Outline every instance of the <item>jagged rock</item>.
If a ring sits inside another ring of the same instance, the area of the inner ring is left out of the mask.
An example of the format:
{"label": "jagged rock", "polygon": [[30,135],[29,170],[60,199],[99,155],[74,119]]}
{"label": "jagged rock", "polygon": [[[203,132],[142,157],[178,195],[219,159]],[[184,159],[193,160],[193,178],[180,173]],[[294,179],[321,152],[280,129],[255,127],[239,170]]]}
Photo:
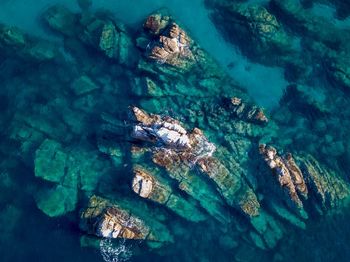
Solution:
{"label": "jagged rock", "polygon": [[147,57],[156,61],[161,64],[166,64],[177,67],[182,68],[188,68],[192,66],[194,62],[194,58],[192,53],[190,49],[191,42],[192,42],[183,29],[182,29],[168,16],[164,16],[158,13],[159,14],[154,14],[148,17],[144,25],[145,30],[151,34],[155,39],[147,45],[147,50],[146,55]]}
{"label": "jagged rock", "polygon": [[349,191],[349,186],[345,181],[338,177],[338,176],[335,172],[324,167],[313,157],[310,155],[305,155],[307,156],[297,157],[298,161],[301,162],[301,169],[305,177],[308,186],[313,192],[316,196],[316,200],[321,203],[319,204],[323,210],[327,210],[330,208],[334,208],[341,205],[344,200],[349,197],[350,189]]}
{"label": "jagged rock", "polygon": [[172,118],[147,113],[136,107],[132,108],[137,123],[134,126],[132,137],[139,139],[158,144],[159,145],[153,152],[153,162],[170,170],[175,169],[182,165],[192,167],[196,165],[200,168],[201,172],[207,175],[216,185],[219,193],[223,196],[229,205],[237,208],[245,214],[249,216],[256,216],[259,212],[260,205],[253,191],[244,183],[240,182],[240,168],[237,164],[232,170],[228,170],[218,159],[212,156],[216,150],[216,146],[208,141],[200,129],[194,128],[192,132],[188,132],[182,126],[180,122]]}
{"label": "jagged rock", "polygon": [[153,14],[148,17],[144,24],[144,29],[146,30],[150,33],[156,36],[160,34],[162,30],[164,30],[169,24],[171,19],[169,16],[160,14]]}
{"label": "jagged rock", "polygon": [[87,232],[87,233],[106,238],[121,238],[137,240],[166,241],[166,240],[157,238],[157,232],[152,232],[152,230],[145,222],[117,204],[96,196],[92,196],[89,201],[87,208],[84,209],[81,214],[81,221],[80,225],[81,229]]}
{"label": "jagged rock", "polygon": [[138,167],[134,167],[134,177],[132,183],[132,187],[133,191],[142,197],[146,198],[166,206],[177,214],[186,219],[196,222],[204,220],[205,216],[191,203],[186,200],[175,193],[173,191],[170,186],[164,183],[159,182],[159,179],[158,179],[142,168]]}
{"label": "jagged rock", "polygon": [[298,193],[305,197],[307,196],[308,192],[303,175],[299,168],[295,163],[293,158],[290,153],[283,157],[278,156],[276,148],[271,147],[267,147],[263,144],[259,146],[260,153],[269,167],[275,174],[281,186],[286,188],[291,199],[300,207],[304,206],[303,205]]}
{"label": "jagged rock", "polygon": [[[300,154],[294,158],[289,153],[283,156],[278,156],[276,149],[272,147],[267,147],[264,145],[260,145],[260,152],[263,156],[265,161],[278,177],[278,180],[281,186],[286,188],[290,198],[300,207],[304,207],[298,215],[304,219],[308,217],[305,212],[313,211],[322,212],[340,205],[349,196],[349,185],[332,171],[324,167],[316,160],[312,156]],[[278,214],[292,223],[304,227],[302,222],[282,210],[283,208],[276,202],[269,206]]]}
{"label": "jagged rock", "polygon": [[229,107],[237,116],[239,118],[247,121],[264,125],[268,123],[268,120],[262,109],[257,107],[258,106],[252,106],[248,105],[242,101],[242,99],[237,97],[233,97],[232,99],[231,97],[231,103]]}
{"label": "jagged rock", "polygon": [[[174,161],[176,154],[170,157],[168,153],[160,150],[153,152],[152,158],[153,162],[165,168],[169,177],[179,182],[178,188],[186,193],[194,199],[196,199],[205,210],[218,221],[225,225],[231,220],[229,213],[224,207],[221,198],[203,178],[192,172],[189,166],[179,161]],[[137,164],[140,160],[143,166],[148,160],[144,159],[145,155],[149,154],[151,150],[147,148],[132,147],[133,162]]]}
{"label": "jagged rock", "polygon": [[196,161],[197,156],[201,156],[209,155],[215,151],[215,146],[207,141],[202,132],[198,129],[194,129],[192,133],[188,133],[185,128],[182,127],[180,122],[170,117],[162,117],[158,115],[149,114],[136,107],[132,108],[135,118],[138,122],[134,127],[132,135],[134,138],[156,143],[164,144],[167,147],[177,149],[182,149],[181,154],[189,160],[189,162]]}

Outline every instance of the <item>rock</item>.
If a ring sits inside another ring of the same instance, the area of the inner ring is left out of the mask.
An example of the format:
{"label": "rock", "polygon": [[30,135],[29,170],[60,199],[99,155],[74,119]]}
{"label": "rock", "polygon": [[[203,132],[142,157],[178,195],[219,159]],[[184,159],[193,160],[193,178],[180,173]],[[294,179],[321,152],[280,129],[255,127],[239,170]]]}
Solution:
{"label": "rock", "polygon": [[67,155],[63,150],[62,146],[58,143],[52,140],[46,139],[36,151],[35,163],[35,176],[53,182],[60,183],[65,175],[65,168],[68,161]]}
{"label": "rock", "polygon": [[51,28],[67,36],[74,36],[76,33],[76,27],[78,20],[77,16],[62,5],[54,5],[46,10],[43,15],[43,17],[46,22],[50,27]]}
{"label": "rock", "polygon": [[112,19],[109,14],[92,13],[84,14],[81,16],[70,11],[62,6],[57,5],[48,9],[44,14],[44,19],[51,28],[63,34],[68,38],[76,38],[85,44],[102,52],[107,57],[125,66],[134,66],[138,58],[136,49],[126,28],[123,24]]}
{"label": "rock", "polygon": [[115,59],[121,64],[126,65],[132,65],[135,61],[136,51],[133,43],[131,39],[126,32],[123,27],[119,27],[112,22],[108,21],[104,23],[101,34],[99,42],[99,48],[104,52],[107,57]]}
{"label": "rock", "polygon": [[184,69],[188,70],[187,69],[192,66],[195,61],[193,55],[191,51],[191,41],[183,29],[182,29],[168,16],[164,16],[161,14],[154,14],[148,17],[144,25],[145,30],[153,36],[154,40],[150,42],[147,47],[146,56],[160,64],[166,64]]}
{"label": "rock", "polygon": [[87,93],[89,93],[100,88],[87,76],[85,75],[82,75],[73,82],[71,87],[76,95],[83,95]]}
{"label": "rock", "polygon": [[292,44],[293,40],[285,31],[282,25],[277,21],[276,17],[272,14],[263,6],[252,4],[248,4],[233,3],[229,1],[206,1],[207,6],[213,9],[211,16],[213,22],[219,30],[223,31],[225,36],[232,42],[238,45],[244,54],[254,61],[258,60],[258,61],[268,65],[275,64],[283,64],[287,61],[289,61],[289,56],[295,54]]}
{"label": "rock", "polygon": [[[224,197],[228,204],[236,208],[248,216],[258,216],[260,205],[254,193],[247,184],[241,181],[241,170],[238,164],[232,164],[232,168],[228,169],[216,158],[213,155],[216,150],[216,146],[208,141],[200,129],[194,128],[191,132],[187,132],[180,122],[167,116],[163,117],[159,115],[149,114],[136,107],[132,108],[136,122],[133,131],[132,136],[137,139],[143,140],[159,146],[153,151],[152,161],[168,170],[176,170],[178,167],[181,171],[181,166],[191,168],[198,165],[200,171],[209,177],[215,184],[219,193]],[[188,192],[189,190],[185,184],[181,188]],[[235,161],[231,159],[232,163]]]}
{"label": "rock", "polygon": [[77,189],[60,185],[59,185],[51,189],[45,190],[40,190],[36,195],[36,201],[38,208],[50,217],[54,217],[61,216],[67,213],[75,210],[78,199],[77,193]]}
{"label": "rock", "polygon": [[144,24],[144,28],[147,32],[157,36],[158,35],[169,25],[171,19],[169,16],[160,14],[152,14],[154,15],[150,15],[146,20]]}
{"label": "rock", "polygon": [[311,11],[304,9],[300,2],[291,0],[287,0],[283,1],[273,0],[270,4],[271,8],[281,21],[285,22],[291,29],[304,36],[309,37],[313,39],[313,41],[320,41],[331,49],[338,50],[341,45],[345,46],[349,38],[349,31],[339,29],[334,25],[325,20],[323,17],[312,14]]}
{"label": "rock", "polygon": [[55,44],[42,39],[33,37],[26,34],[16,27],[4,25],[0,24],[0,47],[1,53],[7,57],[18,58],[31,63],[36,62],[40,62],[49,61],[56,58],[60,56],[58,49]]}
{"label": "rock", "polygon": [[285,187],[291,199],[300,207],[302,207],[302,202],[298,194],[300,194],[304,197],[306,197],[308,193],[308,190],[302,173],[299,168],[296,164],[291,154],[287,154],[285,157],[280,157],[277,153],[276,149],[272,147],[266,147],[263,143],[259,148],[260,153],[269,167],[274,173],[276,175],[281,187]]}
{"label": "rock", "polygon": [[158,179],[142,168],[140,167],[134,167],[134,176],[132,186],[133,191],[142,197],[149,199],[158,203],[166,206],[180,216],[191,221],[196,222],[204,220],[206,218],[194,205],[177,194],[172,190],[170,186],[163,182],[161,184]]}
{"label": "rock", "polygon": [[[231,219],[227,210],[222,204],[222,200],[215,190],[211,186],[211,185],[200,176],[192,172],[189,166],[179,161],[172,161],[176,153],[172,156],[168,155],[170,151],[166,152],[159,150],[152,152],[152,150],[148,148],[136,148],[135,145],[132,149],[133,163],[139,163],[144,166],[149,160],[146,156],[150,153],[152,153],[152,159],[154,163],[166,168],[167,175],[175,181],[177,181],[179,189],[186,193],[194,199],[212,216],[223,225],[227,224]],[[181,216],[187,217],[192,215],[190,212],[182,213],[181,208],[179,210],[179,206],[175,201],[175,205],[171,204],[169,208],[176,207],[176,212],[180,212]],[[195,215],[193,219],[197,219],[202,216],[195,211],[193,215]],[[170,204],[175,199],[175,200],[179,198],[170,198]]]}
{"label": "rock", "polygon": [[234,98],[231,98],[231,102],[228,106],[229,110],[233,110],[232,111],[237,117],[246,121],[264,125],[268,123],[268,119],[261,108],[259,108],[256,106],[251,106],[246,103],[243,102],[241,98],[236,97],[232,97]]}
{"label": "rock", "polygon": [[152,232],[151,228],[143,221],[118,205],[107,200],[96,196],[92,196],[89,201],[88,206],[81,212],[81,221],[80,228],[90,234],[105,238],[122,238],[126,239],[139,240],[162,241],[162,239],[157,239],[157,232]]}
{"label": "rock", "polygon": [[327,75],[329,79],[336,87],[340,87],[348,89],[350,88],[350,72],[349,61],[348,56],[340,55],[338,56],[328,56],[328,59],[324,60],[327,62],[325,63],[326,71]]}
{"label": "rock", "polygon": [[313,157],[310,155],[306,155],[297,159],[301,162],[301,169],[305,175],[307,182],[308,187],[312,190],[316,197],[317,204],[319,204],[322,209],[326,211],[331,208],[339,207],[349,196],[349,185],[336,174],[335,172],[324,167]]}

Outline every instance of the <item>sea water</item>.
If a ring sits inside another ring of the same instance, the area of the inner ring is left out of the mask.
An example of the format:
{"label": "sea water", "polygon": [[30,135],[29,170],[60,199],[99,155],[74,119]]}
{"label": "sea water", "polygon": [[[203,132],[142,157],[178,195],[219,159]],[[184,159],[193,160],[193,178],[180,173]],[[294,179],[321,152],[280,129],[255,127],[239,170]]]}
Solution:
{"label": "sea water", "polygon": [[[10,160],[8,164],[13,172],[11,176],[7,173],[0,170],[0,178],[6,186],[6,190],[0,191],[0,226],[0,237],[1,241],[0,252],[0,261],[145,261],[179,261],[175,258],[162,257],[152,252],[143,243],[120,240],[101,240],[97,248],[81,247],[80,239],[81,233],[74,217],[49,218],[36,207],[32,193],[33,171],[27,169],[26,165],[18,166]],[[157,9],[166,7],[202,47],[211,54],[236,82],[245,88],[258,105],[271,110],[277,107],[288,81],[284,78],[282,68],[270,67],[252,62],[241,54],[238,48],[225,40],[209,18],[209,12],[201,0],[152,0],[112,0],[108,1],[96,0],[92,3],[94,9],[104,8],[110,11],[119,19],[130,27],[141,24],[149,13]],[[350,251],[348,247],[350,231],[348,224],[350,216],[349,210],[345,210],[340,216],[336,213],[309,225],[307,230],[295,230],[286,241],[279,252],[290,261],[348,261],[350,257]],[[49,6],[56,3],[61,3],[75,11],[80,10],[74,1],[24,0],[0,0],[0,22],[17,26],[30,34],[35,35],[61,43],[60,37],[47,31],[42,25],[40,18],[41,13]],[[229,258],[235,254],[215,254],[215,243],[210,243],[205,239],[198,239],[198,245],[202,245],[201,250],[207,249],[208,256],[198,257],[194,255],[195,251],[190,246],[186,250],[186,243],[177,243],[169,248],[178,248],[179,256],[187,261],[233,261]],[[319,14],[323,13],[325,17],[343,28],[349,26],[348,21],[341,21],[334,19],[332,7],[316,6],[312,11]],[[324,95],[316,90],[314,86],[310,86],[309,92],[321,102],[324,101]],[[266,261],[279,261],[279,255],[269,251],[269,257]],[[17,91],[19,85],[14,78],[13,86]],[[4,108],[13,106],[10,101]],[[184,234],[191,234],[191,227]],[[258,257],[257,258],[250,261],[260,261]],[[251,1],[261,3],[267,1]],[[26,97],[24,89],[22,96]],[[126,101],[131,103],[136,101]]]}

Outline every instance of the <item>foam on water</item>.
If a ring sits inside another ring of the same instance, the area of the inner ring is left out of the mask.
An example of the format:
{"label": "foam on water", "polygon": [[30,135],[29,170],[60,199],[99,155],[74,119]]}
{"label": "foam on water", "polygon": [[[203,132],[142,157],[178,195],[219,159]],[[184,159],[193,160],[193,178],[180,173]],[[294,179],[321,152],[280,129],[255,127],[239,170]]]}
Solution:
{"label": "foam on water", "polygon": [[100,242],[100,252],[105,262],[119,262],[128,261],[132,256],[132,252],[130,248],[125,244],[125,240],[124,239],[120,240],[102,239]]}
{"label": "foam on water", "polygon": [[[238,83],[247,88],[249,92],[259,105],[268,108],[276,106],[288,82],[284,79],[282,69],[269,67],[252,63],[248,60],[232,45],[226,42],[218,32],[209,17],[208,11],[204,5],[203,0],[193,0],[189,1],[185,0],[122,0],[116,1],[96,0],[92,2],[95,9],[102,8],[109,10],[125,23],[133,27],[143,21],[148,14],[155,10],[166,6],[181,24],[183,24],[197,42],[213,56],[228,72]],[[75,1],[67,0],[58,1],[56,0],[37,0],[34,5],[32,1],[26,0],[5,0],[0,3],[2,7],[0,10],[0,21],[19,26],[32,34],[48,37],[40,24],[39,14],[49,6],[56,3],[60,3],[74,10],[79,10]],[[253,0],[252,3],[267,2],[263,0]],[[275,81],[268,81],[273,78]],[[227,67],[229,64],[234,66]]]}

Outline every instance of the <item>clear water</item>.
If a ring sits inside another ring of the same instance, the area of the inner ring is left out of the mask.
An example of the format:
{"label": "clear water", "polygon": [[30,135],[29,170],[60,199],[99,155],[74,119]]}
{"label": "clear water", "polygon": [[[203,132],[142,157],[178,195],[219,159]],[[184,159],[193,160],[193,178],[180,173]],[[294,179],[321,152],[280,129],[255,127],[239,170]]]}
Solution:
{"label": "clear water", "polygon": [[[97,247],[85,246],[81,243],[82,233],[77,223],[78,212],[72,212],[60,218],[50,218],[38,209],[35,202],[35,192],[47,184],[34,177],[34,154],[20,156],[20,146],[10,135],[17,111],[28,118],[35,117],[35,110],[26,112],[32,105],[50,103],[55,104],[55,98],[60,99],[60,88],[64,89],[65,82],[64,75],[75,74],[66,67],[61,71],[50,68],[48,73],[41,75],[46,69],[26,67],[12,69],[11,64],[1,65],[0,78],[1,137],[0,172],[0,261],[165,261],[350,261],[350,251],[348,246],[350,231],[348,224],[350,216],[349,209],[345,207],[335,212],[308,222],[306,230],[292,229],[279,245],[271,250],[263,251],[247,246],[241,249],[228,252],[223,251],[217,241],[212,221],[208,223],[211,227],[207,229],[207,224],[190,224],[171,213],[165,223],[170,228],[176,232],[176,242],[164,250],[152,249],[142,242],[119,240],[112,241],[100,240]],[[218,31],[210,18],[209,13],[202,0],[108,0],[94,0],[93,9],[107,9],[130,28],[139,28],[147,15],[159,8],[166,7],[191,35],[201,47],[203,47],[238,84],[246,89],[249,95],[256,104],[265,108],[279,119],[287,118],[279,103],[289,82],[284,78],[283,68],[254,63],[242,55],[238,47],[224,40],[222,33]],[[344,129],[349,128],[348,94],[341,90],[329,91],[333,88],[322,75],[313,81],[301,85],[308,95],[332,112],[325,117],[326,129],[316,129],[316,118],[305,119],[296,115],[291,121],[280,121],[281,137],[287,135],[291,140],[280,142],[284,146],[302,151],[305,147],[331,166],[335,163],[345,181],[349,181],[348,172],[350,165],[350,135]],[[36,114],[48,116],[48,122],[58,134],[50,134],[55,138],[62,137],[62,141],[69,141],[80,153],[82,149],[90,150],[98,129],[95,124],[106,109],[118,99],[113,112],[120,117],[129,105],[141,103],[147,107],[147,102],[130,94],[126,81],[116,79],[111,65],[106,63],[106,71],[95,75],[97,81],[103,84],[106,89],[112,87],[116,88],[115,95],[105,105],[100,101],[97,112],[79,112],[75,114],[65,109],[65,105],[57,106],[57,112],[51,112],[49,108],[44,107]],[[46,8],[56,3],[61,3],[77,13],[80,9],[74,1],[24,0],[0,0],[0,23],[17,26],[29,34],[56,41],[59,46],[63,44],[62,38],[43,26],[40,16]],[[342,28],[349,28],[350,20],[338,21],[333,16],[334,8],[322,5],[315,5],[311,12]],[[82,122],[85,129],[74,132],[73,139],[69,140],[66,136],[65,130],[60,124],[64,117],[70,118],[68,113],[72,113],[72,122]],[[214,128],[201,126],[207,133],[210,138],[219,144],[225,144],[227,140]],[[116,178],[107,177],[115,184],[127,180],[123,175],[126,168],[116,171]],[[326,146],[319,142],[328,134],[330,142]],[[327,159],[327,153],[332,150],[341,152]],[[91,60],[83,61],[79,66],[84,67],[84,62],[93,64],[94,53]],[[251,3],[264,4],[269,1],[250,1]],[[175,113],[179,117],[185,117],[184,111]],[[341,104],[345,108],[342,113],[337,112]],[[162,108],[158,111],[171,111],[172,108]],[[276,132],[273,126],[270,132]],[[80,116],[85,120],[74,118]],[[313,140],[308,139],[314,134]],[[131,163],[125,162],[125,166]]]}

